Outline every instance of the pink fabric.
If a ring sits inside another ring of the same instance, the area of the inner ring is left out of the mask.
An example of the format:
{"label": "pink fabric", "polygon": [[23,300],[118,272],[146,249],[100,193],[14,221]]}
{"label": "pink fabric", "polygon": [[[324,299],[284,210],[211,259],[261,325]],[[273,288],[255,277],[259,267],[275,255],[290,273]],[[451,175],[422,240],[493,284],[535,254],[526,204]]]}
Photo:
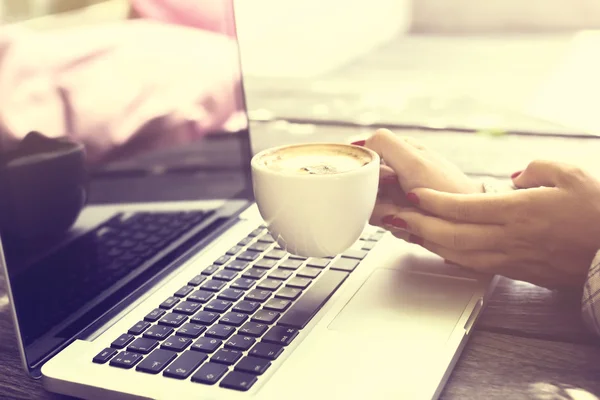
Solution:
{"label": "pink fabric", "polygon": [[[2,139],[4,145],[20,141],[30,130],[37,130],[51,137],[68,135],[83,142],[87,146],[90,162],[99,161],[135,137],[142,136],[149,146],[158,146],[164,142],[186,142],[194,137],[216,129],[221,129],[234,114],[239,100],[236,96],[240,73],[236,43],[228,37],[210,32],[145,20],[129,20],[113,24],[61,30],[40,34],[17,31],[4,27],[0,31],[0,131],[6,136]],[[153,135],[147,132],[148,124],[152,126]]]}
{"label": "pink fabric", "polygon": [[232,9],[232,0],[130,0],[130,4],[134,15],[138,17],[152,19],[158,21],[202,29],[233,36],[233,27],[235,26],[231,18],[233,14]]}

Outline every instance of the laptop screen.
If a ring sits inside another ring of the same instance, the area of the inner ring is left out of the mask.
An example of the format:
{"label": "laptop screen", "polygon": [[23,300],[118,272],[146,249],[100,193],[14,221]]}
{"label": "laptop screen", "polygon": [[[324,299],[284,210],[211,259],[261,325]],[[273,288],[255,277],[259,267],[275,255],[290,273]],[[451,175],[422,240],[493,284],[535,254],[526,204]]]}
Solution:
{"label": "laptop screen", "polygon": [[[126,15],[107,19],[97,4],[86,13],[63,13],[44,17],[43,23],[4,28],[0,33],[0,138],[2,162],[0,173],[0,231],[7,275],[18,322],[18,328],[29,368],[38,365],[94,323],[99,323],[109,310],[122,306],[127,296],[166,273],[252,201],[249,165],[251,153],[232,0],[129,0]],[[93,23],[77,20],[96,13],[104,15]]]}

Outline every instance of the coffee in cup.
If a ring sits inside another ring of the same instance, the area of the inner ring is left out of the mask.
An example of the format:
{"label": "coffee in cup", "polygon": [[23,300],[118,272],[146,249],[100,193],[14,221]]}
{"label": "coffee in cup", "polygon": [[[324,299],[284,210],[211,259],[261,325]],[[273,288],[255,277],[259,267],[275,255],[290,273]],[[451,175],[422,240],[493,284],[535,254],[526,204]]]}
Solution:
{"label": "coffee in cup", "polygon": [[363,231],[375,205],[379,176],[379,155],[370,149],[351,145],[331,143],[312,143],[283,146],[265,150],[255,155],[252,160],[252,172],[255,198],[260,212],[271,234],[282,248],[293,254],[310,257],[334,256],[346,250],[358,239]]}

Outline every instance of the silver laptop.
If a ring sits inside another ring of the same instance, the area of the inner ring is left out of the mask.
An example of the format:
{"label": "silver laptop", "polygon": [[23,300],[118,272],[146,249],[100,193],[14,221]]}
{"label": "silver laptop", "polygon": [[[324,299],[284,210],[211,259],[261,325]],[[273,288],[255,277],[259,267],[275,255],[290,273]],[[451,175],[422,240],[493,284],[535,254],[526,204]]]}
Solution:
{"label": "silver laptop", "polygon": [[[290,254],[278,246],[266,230],[254,204],[249,169],[251,150],[248,123],[241,129],[211,132],[193,141],[168,145],[168,141],[153,149],[133,142],[126,153],[91,167],[91,197],[75,224],[62,236],[41,244],[3,240],[2,271],[5,275],[24,367],[34,379],[41,379],[49,391],[87,399],[293,399],[322,398],[431,399],[439,396],[495,282],[491,277],[471,275],[416,246],[402,242],[376,228],[367,226],[361,239],[349,250],[333,258],[307,259]],[[242,83],[235,85],[239,111],[246,114]],[[223,23],[231,24],[228,30],[235,33],[232,8],[224,7]]]}

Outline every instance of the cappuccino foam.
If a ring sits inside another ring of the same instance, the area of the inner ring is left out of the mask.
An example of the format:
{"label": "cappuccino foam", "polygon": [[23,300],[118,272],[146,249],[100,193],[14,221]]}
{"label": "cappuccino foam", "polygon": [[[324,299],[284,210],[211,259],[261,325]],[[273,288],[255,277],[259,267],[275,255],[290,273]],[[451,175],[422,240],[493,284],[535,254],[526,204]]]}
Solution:
{"label": "cappuccino foam", "polygon": [[337,174],[351,171],[359,168],[369,163],[372,159],[371,154],[361,149],[342,145],[311,144],[286,147],[264,154],[260,161],[265,167],[275,171],[292,174],[321,175]]}

